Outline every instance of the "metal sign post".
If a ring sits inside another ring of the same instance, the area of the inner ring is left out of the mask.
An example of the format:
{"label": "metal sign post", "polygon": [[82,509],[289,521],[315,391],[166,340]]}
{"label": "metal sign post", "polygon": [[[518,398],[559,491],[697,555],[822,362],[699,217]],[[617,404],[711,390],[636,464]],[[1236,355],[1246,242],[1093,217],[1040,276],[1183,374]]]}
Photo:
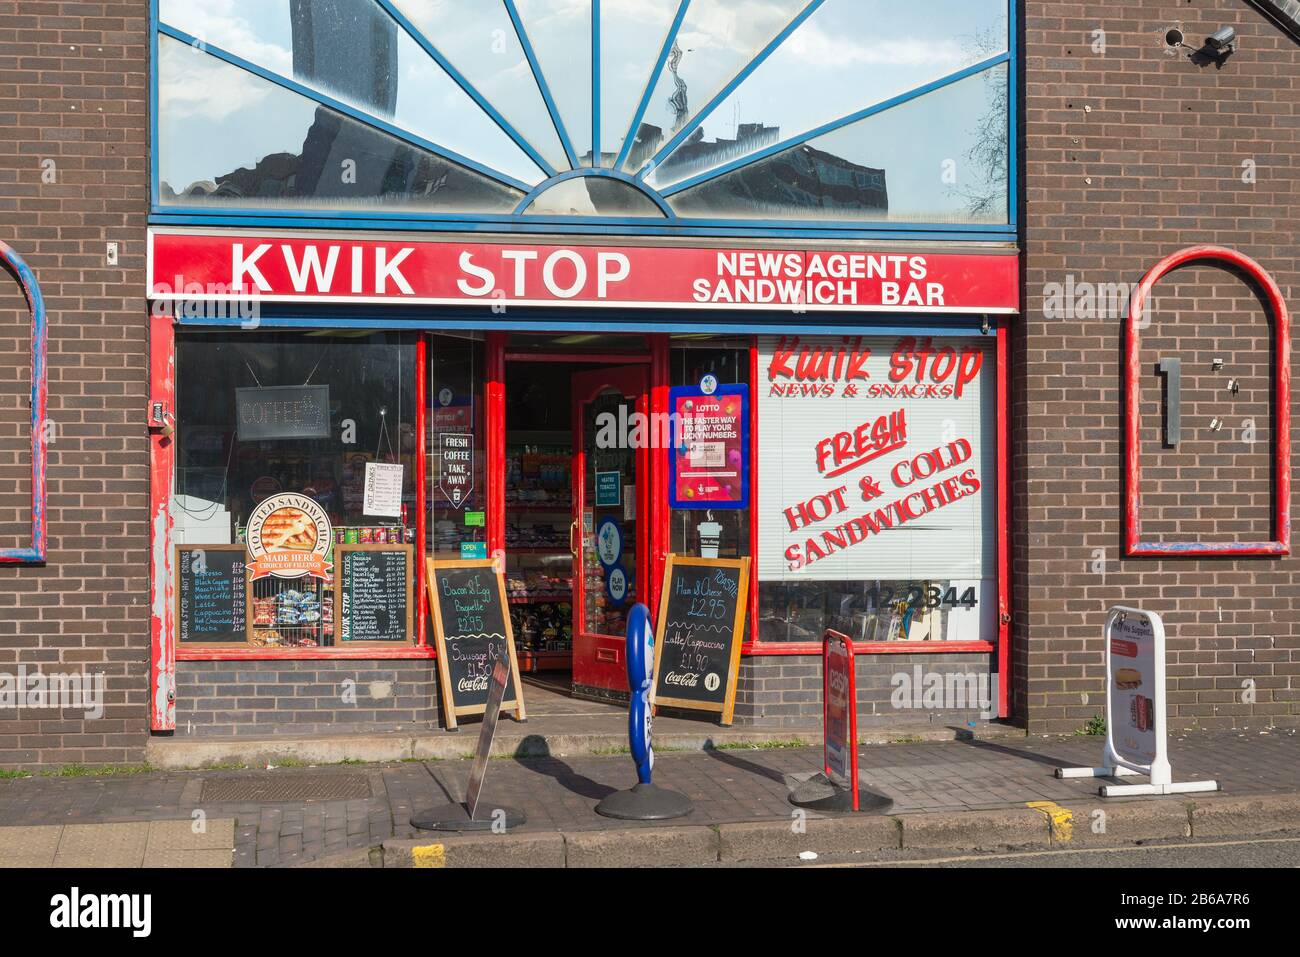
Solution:
{"label": "metal sign post", "polygon": [[1167,751],[1165,629],[1158,614],[1123,606],[1111,607],[1105,624],[1106,732],[1102,766],[1093,768],[1057,768],[1057,778],[1148,776],[1148,784],[1104,785],[1098,789],[1102,797],[1206,792],[1220,789],[1216,780],[1174,783]]}
{"label": "metal sign post", "polygon": [[490,814],[478,815],[477,812],[496,727],[507,687],[510,682],[510,668],[507,659],[498,659],[494,665],[490,680],[489,694],[478,743],[466,790],[466,800],[463,804],[453,803],[440,806],[411,815],[411,825],[417,829],[451,831],[485,830],[494,829],[507,830],[525,823],[525,814],[516,808],[494,807]]}
{"label": "metal sign post", "polygon": [[817,811],[840,811],[881,810],[892,805],[893,801],[885,795],[861,788],[858,769],[855,651],[850,637],[828,629],[823,640],[824,739],[823,772],[802,783],[788,798],[793,805]]}

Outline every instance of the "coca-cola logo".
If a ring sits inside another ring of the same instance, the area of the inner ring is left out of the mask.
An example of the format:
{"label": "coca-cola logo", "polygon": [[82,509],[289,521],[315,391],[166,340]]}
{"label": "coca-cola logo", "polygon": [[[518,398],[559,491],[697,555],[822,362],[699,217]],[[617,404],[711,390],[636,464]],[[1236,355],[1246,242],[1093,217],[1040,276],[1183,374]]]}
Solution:
{"label": "coca-cola logo", "polygon": [[472,678],[463,678],[458,681],[457,690],[463,692],[470,692],[483,691],[487,690],[488,684],[488,678],[485,674],[481,676]]}
{"label": "coca-cola logo", "polygon": [[700,677],[700,673],[678,673],[670,670],[665,676],[664,680],[666,685],[695,688],[698,685]]}

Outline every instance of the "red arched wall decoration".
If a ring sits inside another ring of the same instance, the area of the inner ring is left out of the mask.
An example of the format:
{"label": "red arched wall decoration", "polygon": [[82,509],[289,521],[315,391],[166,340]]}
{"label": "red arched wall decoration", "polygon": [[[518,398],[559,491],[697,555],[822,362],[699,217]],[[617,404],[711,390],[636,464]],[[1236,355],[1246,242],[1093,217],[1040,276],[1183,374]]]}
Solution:
{"label": "red arched wall decoration", "polygon": [[[1163,258],[1144,277],[1130,303],[1127,325],[1124,380],[1127,478],[1125,504],[1126,517],[1125,551],[1128,556],[1229,556],[1290,554],[1290,320],[1282,294],[1274,279],[1254,260],[1230,248],[1208,245],[1188,247]],[[1140,346],[1140,320],[1148,296],[1158,280],[1176,268],[1196,262],[1228,264],[1241,270],[1256,282],[1268,300],[1274,324],[1275,359],[1273,409],[1274,432],[1273,521],[1275,540],[1263,542],[1220,542],[1142,541],[1141,512],[1141,462],[1139,408]]]}
{"label": "red arched wall decoration", "polygon": [[10,246],[0,240],[0,261],[16,280],[26,299],[32,317],[31,390],[31,544],[27,547],[0,549],[0,564],[40,564],[46,561],[46,476],[47,452],[46,425],[48,385],[47,360],[47,325],[43,297],[32,270]]}

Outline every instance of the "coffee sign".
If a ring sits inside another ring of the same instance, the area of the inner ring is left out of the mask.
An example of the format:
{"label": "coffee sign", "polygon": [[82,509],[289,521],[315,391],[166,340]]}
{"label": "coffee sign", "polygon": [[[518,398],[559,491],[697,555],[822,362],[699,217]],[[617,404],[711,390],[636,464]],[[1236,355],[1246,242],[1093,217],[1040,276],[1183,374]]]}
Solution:
{"label": "coffee sign", "polygon": [[237,432],[240,441],[330,438],[329,385],[314,386],[286,386],[237,388],[235,392],[238,421]]}
{"label": "coffee sign", "polygon": [[472,433],[442,433],[439,437],[440,456],[439,487],[446,499],[457,509],[464,506],[473,488],[474,480],[474,437]]}
{"label": "coffee sign", "polygon": [[503,576],[491,560],[438,561],[426,559],[426,574],[430,609],[433,623],[442,702],[447,726],[455,730],[458,716],[486,713],[488,707],[493,671],[499,662],[510,670],[510,686],[501,705],[503,710],[513,710],[518,721],[525,718],[520,678]]}
{"label": "coffee sign", "polygon": [[750,559],[707,559],[668,555],[656,632],[653,704],[720,713],[723,725],[732,721],[750,573]]}

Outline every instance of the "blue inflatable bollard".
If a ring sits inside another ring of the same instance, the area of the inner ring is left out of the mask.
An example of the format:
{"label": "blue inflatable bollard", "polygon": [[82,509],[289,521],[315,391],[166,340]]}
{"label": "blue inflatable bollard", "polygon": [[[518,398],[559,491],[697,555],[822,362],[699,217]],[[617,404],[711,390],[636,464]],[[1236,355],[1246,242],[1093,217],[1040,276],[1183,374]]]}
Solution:
{"label": "blue inflatable bollard", "polygon": [[626,644],[627,673],[631,695],[629,714],[629,739],[631,752],[637,767],[638,782],[651,785],[654,759],[652,744],[652,714],[649,700],[653,683],[654,635],[651,627],[648,608],[639,602],[631,610],[628,620]]}
{"label": "blue inflatable bollard", "polygon": [[629,613],[626,635],[626,655],[630,697],[628,726],[630,749],[636,766],[638,782],[632,789],[616,792],[603,799],[595,808],[603,816],[627,820],[662,820],[680,817],[690,813],[693,805],[685,795],[655,786],[652,782],[653,765],[651,692],[653,688],[654,648],[654,633],[647,606],[638,602]]}

